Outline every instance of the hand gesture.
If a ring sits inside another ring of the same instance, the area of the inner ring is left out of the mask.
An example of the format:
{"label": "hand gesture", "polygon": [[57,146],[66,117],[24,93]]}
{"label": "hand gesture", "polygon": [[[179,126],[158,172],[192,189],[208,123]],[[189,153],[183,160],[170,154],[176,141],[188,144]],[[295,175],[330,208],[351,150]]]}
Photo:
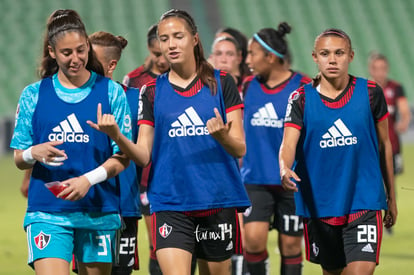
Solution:
{"label": "hand gesture", "polygon": [[63,199],[73,201],[79,200],[85,197],[91,186],[91,185],[88,180],[85,176],[79,176],[81,177],[72,178],[62,182],[61,184],[66,187],[65,188],[65,189],[57,195],[57,197]]}
{"label": "hand gesture", "polygon": [[103,114],[102,116],[102,108],[101,103],[99,103],[97,109],[97,123],[95,123],[89,120],[87,122],[91,127],[97,130],[107,134],[111,139],[116,140],[120,134],[120,130],[115,118],[112,114]]}
{"label": "hand gesture", "polygon": [[63,141],[50,141],[52,142],[47,142],[40,144],[32,146],[31,153],[32,153],[32,157],[38,161],[50,166],[59,166],[63,165],[64,160],[68,158],[64,150],[60,150],[54,146],[62,145]]}
{"label": "hand gesture", "polygon": [[227,122],[229,123],[224,124],[223,120],[217,108],[214,108],[215,117],[212,118],[207,121],[207,127],[208,131],[214,138],[218,140],[222,139],[226,136],[227,136],[231,128],[232,121]]}
{"label": "hand gesture", "polygon": [[282,185],[285,190],[297,192],[298,190],[298,189],[295,182],[291,180],[293,179],[298,182],[300,181],[300,179],[295,172],[288,168],[283,168],[285,169],[281,169],[281,181]]}

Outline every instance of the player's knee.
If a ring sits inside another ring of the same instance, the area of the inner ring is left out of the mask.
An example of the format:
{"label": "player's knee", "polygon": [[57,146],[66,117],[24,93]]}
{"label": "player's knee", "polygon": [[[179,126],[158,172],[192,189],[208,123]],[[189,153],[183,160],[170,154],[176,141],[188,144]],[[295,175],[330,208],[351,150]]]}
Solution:
{"label": "player's knee", "polygon": [[279,244],[282,255],[287,256],[296,255],[302,252],[302,244],[301,237],[284,236],[286,237],[281,239],[283,240]]}

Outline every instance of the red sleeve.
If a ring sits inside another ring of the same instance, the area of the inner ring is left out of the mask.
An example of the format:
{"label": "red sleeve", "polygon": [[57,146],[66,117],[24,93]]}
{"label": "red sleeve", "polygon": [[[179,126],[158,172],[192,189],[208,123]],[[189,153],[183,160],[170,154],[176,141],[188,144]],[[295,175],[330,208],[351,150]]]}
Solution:
{"label": "red sleeve", "polygon": [[142,110],[140,107],[138,118],[138,125],[145,124],[152,126],[154,126],[154,107],[155,87],[156,81],[154,80],[146,84],[146,88],[141,89],[141,100],[142,104],[139,105],[142,106]]}
{"label": "red sleeve", "polygon": [[232,76],[229,74],[221,70],[220,75],[224,101],[226,112],[227,113],[233,111],[233,110],[243,108],[243,104],[239,93],[235,82]]}
{"label": "red sleeve", "polygon": [[368,80],[368,89],[370,102],[371,110],[375,122],[378,122],[383,120],[387,118],[389,114],[388,112],[386,100],[382,89],[378,84],[373,81]]}
{"label": "red sleeve", "polygon": [[291,93],[291,94],[288,102],[284,126],[287,127],[293,127],[300,130],[303,126],[303,120],[305,101],[305,95],[303,86]]}

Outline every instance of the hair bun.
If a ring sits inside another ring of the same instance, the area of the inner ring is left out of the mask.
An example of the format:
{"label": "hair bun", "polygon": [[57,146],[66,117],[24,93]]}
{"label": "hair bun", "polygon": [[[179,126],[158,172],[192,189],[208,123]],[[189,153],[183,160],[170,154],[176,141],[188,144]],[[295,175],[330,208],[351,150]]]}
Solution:
{"label": "hair bun", "polygon": [[116,36],[117,39],[120,43],[122,49],[123,49],[127,46],[128,42],[123,36]]}
{"label": "hair bun", "polygon": [[286,22],[281,22],[278,26],[278,31],[277,29],[278,34],[282,37],[286,36],[284,35],[291,32],[291,26]]}

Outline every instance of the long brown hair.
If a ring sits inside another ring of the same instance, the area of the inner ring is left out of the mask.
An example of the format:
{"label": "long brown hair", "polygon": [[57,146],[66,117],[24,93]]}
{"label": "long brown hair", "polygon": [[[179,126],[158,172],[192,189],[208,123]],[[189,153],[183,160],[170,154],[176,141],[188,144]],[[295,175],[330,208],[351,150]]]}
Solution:
{"label": "long brown hair", "polygon": [[[204,56],[204,52],[200,39],[197,44],[194,48],[194,55],[196,62],[196,71],[198,76],[204,84],[208,86],[214,95],[217,91],[217,82],[214,76],[214,70],[211,64],[210,65]],[[171,17],[177,17],[183,19],[187,24],[192,35],[196,35],[198,33],[197,28],[193,19],[186,11],[175,9],[171,9],[163,14],[160,19],[159,22]]]}
{"label": "long brown hair", "polygon": [[[334,36],[339,37],[346,40],[348,42],[350,50],[352,51],[352,45],[350,37],[342,30],[334,28],[330,28],[328,29],[327,29],[317,36],[314,43],[314,49],[316,49],[316,45],[319,39],[323,37]],[[312,85],[313,87],[317,87],[319,84],[321,80],[321,73],[319,72],[312,80]]]}
{"label": "long brown hair", "polygon": [[[52,13],[48,19],[46,31],[43,44],[43,54],[41,64],[38,70],[40,78],[44,78],[55,74],[59,68],[55,59],[50,56],[48,46],[55,48],[57,39],[63,34],[69,31],[77,32],[83,36],[89,41],[88,38],[85,27],[79,15],[76,11],[68,9],[57,10]],[[91,70],[103,75],[104,73],[103,67],[97,59],[89,43],[88,63],[86,65],[86,69]]]}

